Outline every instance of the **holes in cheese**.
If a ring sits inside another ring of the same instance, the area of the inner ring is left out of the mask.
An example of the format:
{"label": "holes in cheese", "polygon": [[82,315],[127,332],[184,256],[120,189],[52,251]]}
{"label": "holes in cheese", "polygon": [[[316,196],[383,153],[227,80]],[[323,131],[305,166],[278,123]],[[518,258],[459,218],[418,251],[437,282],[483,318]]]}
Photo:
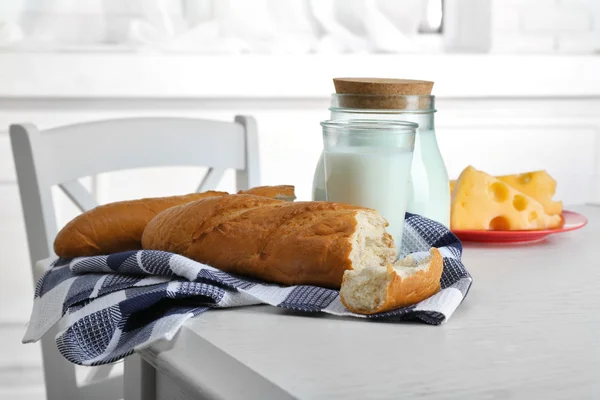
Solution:
{"label": "holes in cheese", "polygon": [[[562,202],[552,200],[556,190],[556,182],[547,172],[543,171],[535,171],[512,175],[496,176],[495,178],[531,198],[542,204],[545,213],[552,215],[557,215],[562,213]],[[450,182],[450,191],[453,192],[456,185],[456,179]]]}
{"label": "holes in cheese", "polygon": [[545,229],[558,227],[562,222],[561,215],[550,215],[546,213],[543,205],[534,198],[516,189],[511,185],[472,167],[467,167],[456,182],[452,196],[451,213],[451,229],[462,230],[522,230]]}
{"label": "holes in cheese", "polygon": [[526,184],[530,182],[532,179],[532,173],[522,173],[524,174],[519,174],[516,179],[522,184]]}
{"label": "holes in cheese", "polygon": [[519,211],[523,211],[527,208],[528,204],[528,201],[523,195],[517,194],[513,196],[513,205],[515,209]]}
{"label": "holes in cheese", "polygon": [[533,211],[532,210],[529,214],[528,218],[529,222],[531,222],[535,221],[538,217],[538,216],[537,212]]}
{"label": "holes in cheese", "polygon": [[496,182],[489,186],[490,195],[494,201],[502,203],[508,200],[509,196],[509,190],[506,184],[504,184],[500,182]]}
{"label": "holes in cheese", "polygon": [[552,200],[556,190],[556,182],[546,171],[533,171],[525,173],[513,175],[499,176],[496,178],[516,189],[520,192],[532,198],[541,203],[544,208],[544,212],[551,215],[562,214],[562,202]]}
{"label": "holes in cheese", "polygon": [[510,221],[504,216],[497,216],[490,221],[489,226],[489,230],[509,230],[511,229],[510,225]]}

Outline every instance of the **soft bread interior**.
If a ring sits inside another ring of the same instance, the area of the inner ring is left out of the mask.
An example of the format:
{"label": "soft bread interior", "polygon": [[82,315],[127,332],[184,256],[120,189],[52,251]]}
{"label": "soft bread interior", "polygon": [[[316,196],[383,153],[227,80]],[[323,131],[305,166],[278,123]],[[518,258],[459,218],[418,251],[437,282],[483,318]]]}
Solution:
{"label": "soft bread interior", "polygon": [[357,228],[350,239],[352,244],[352,250],[349,256],[354,270],[359,271],[367,267],[371,267],[384,266],[395,261],[396,257],[396,251],[392,237],[387,233],[385,229],[388,224],[386,220],[376,212],[368,210],[361,210],[356,213]]}
{"label": "soft bread interior", "polygon": [[393,266],[394,270],[401,278],[406,279],[414,275],[420,271],[426,271],[431,266],[430,262],[432,257],[431,254],[419,262],[411,255],[409,255],[403,259],[398,260]]}
{"label": "soft bread interior", "polygon": [[343,283],[340,290],[340,294],[343,298],[347,308],[360,311],[367,311],[377,309],[382,307],[386,300],[387,288],[391,279],[386,267],[379,266],[377,267],[370,267],[364,268],[360,271],[350,270],[345,271]]}
{"label": "soft bread interior", "polygon": [[295,195],[277,194],[278,195],[274,196],[275,199],[282,200],[286,201],[291,202],[295,201],[296,197]]}
{"label": "soft bread interior", "polygon": [[388,289],[393,279],[400,279],[405,282],[421,271],[427,272],[431,268],[433,255],[431,254],[419,261],[409,255],[393,264],[388,264],[387,267],[382,266],[366,267],[359,270],[347,270],[344,274],[343,283],[341,287],[340,294],[346,307],[356,312],[370,313],[382,308],[388,299],[389,294]]}
{"label": "soft bread interior", "polygon": [[241,190],[236,193],[239,194],[248,194],[260,196],[264,197],[268,197],[286,201],[293,202],[296,198],[295,191],[295,187],[292,185],[279,185],[277,186],[259,186],[251,188],[247,190]]}

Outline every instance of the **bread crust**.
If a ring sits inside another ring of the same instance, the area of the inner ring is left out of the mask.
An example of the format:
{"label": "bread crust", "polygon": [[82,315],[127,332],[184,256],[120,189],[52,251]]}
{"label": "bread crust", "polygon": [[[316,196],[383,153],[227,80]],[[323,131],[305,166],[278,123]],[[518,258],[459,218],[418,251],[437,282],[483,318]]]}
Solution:
{"label": "bread crust", "polygon": [[295,187],[292,185],[279,185],[277,186],[260,186],[256,187],[246,190],[242,190],[237,193],[240,194],[247,194],[278,199],[289,201],[293,201],[296,199],[295,192]]}
{"label": "bread crust", "polygon": [[344,287],[348,282],[352,278],[348,275],[344,275],[340,297],[341,302],[351,311],[356,313],[368,315],[384,312],[415,304],[428,298],[436,293],[440,291],[440,281],[443,270],[443,257],[437,248],[430,248],[429,266],[427,269],[419,271],[412,275],[406,278],[402,278],[396,271],[392,265],[388,263],[386,285],[382,290],[385,292],[373,294],[376,296],[383,296],[384,302],[374,308],[369,309],[356,307],[346,298]]}
{"label": "bread crust", "polygon": [[[226,197],[230,193],[219,191],[207,191],[200,193],[195,193],[178,196],[148,198],[126,201],[115,202],[99,206],[76,217],[63,227],[56,237],[54,243],[54,252],[61,257],[68,258],[103,255],[126,251],[141,249],[141,239],[143,231],[150,220],[158,214],[168,208],[209,197]],[[282,185],[280,186],[263,186],[252,188],[247,191],[266,197],[279,197],[292,202],[295,198],[293,185]]]}
{"label": "bread crust", "polygon": [[218,196],[228,196],[227,192],[211,191],[196,193],[179,196],[152,198],[116,202],[102,205],[83,213],[76,217],[64,226],[57,235],[54,242],[54,251],[58,256],[68,258],[102,255],[125,251],[141,249],[141,237],[147,223],[156,215],[168,208],[204,198]]}
{"label": "bread crust", "polygon": [[352,250],[351,238],[357,227],[356,213],[363,208],[345,204],[326,202],[289,202],[243,194],[203,199],[168,209],[158,215],[147,225],[142,238],[142,248],[172,252],[228,272],[286,285],[306,284],[339,289],[344,271],[353,267],[349,257]]}

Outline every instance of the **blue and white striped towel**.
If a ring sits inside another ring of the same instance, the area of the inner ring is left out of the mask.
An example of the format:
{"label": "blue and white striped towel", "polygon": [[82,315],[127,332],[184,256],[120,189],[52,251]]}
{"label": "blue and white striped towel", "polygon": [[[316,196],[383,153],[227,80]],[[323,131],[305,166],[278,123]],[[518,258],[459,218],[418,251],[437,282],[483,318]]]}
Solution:
{"label": "blue and white striped towel", "polygon": [[32,314],[23,342],[28,343],[36,341],[63,317],[66,328],[56,336],[57,347],[62,355],[75,364],[86,365],[99,365],[114,362],[161,339],[170,340],[186,320],[209,309],[264,304],[308,312],[322,312],[337,315],[375,319],[414,320],[436,325],[447,321],[466,296],[473,280],[461,262],[462,247],[460,242],[448,229],[437,223],[417,215],[407,213],[401,255],[412,254],[417,258],[425,256],[431,247],[438,247],[444,259],[444,269],[441,281],[442,291],[415,305],[367,317],[351,313],[340,303],[338,291],[312,286],[283,286],[265,283],[226,273],[176,254],[147,250],[126,252],[103,256],[54,260],[37,285]]}

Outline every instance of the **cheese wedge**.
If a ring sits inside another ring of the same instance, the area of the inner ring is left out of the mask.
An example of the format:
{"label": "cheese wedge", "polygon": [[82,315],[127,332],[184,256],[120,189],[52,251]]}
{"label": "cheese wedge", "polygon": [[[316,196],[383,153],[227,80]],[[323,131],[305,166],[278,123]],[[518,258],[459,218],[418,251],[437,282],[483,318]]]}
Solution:
{"label": "cheese wedge", "polygon": [[[552,215],[558,215],[562,213],[562,201],[552,201],[556,188],[556,181],[545,171],[535,171],[525,173],[512,175],[496,176],[496,178],[508,184],[514,188],[533,198],[537,201],[542,204],[546,213]],[[456,184],[456,180],[450,180],[450,191],[452,192]]]}
{"label": "cheese wedge", "polygon": [[521,174],[500,176],[497,176],[498,179],[508,184],[516,189],[533,198],[542,204],[546,213],[552,215],[562,214],[562,202],[552,200],[556,190],[556,181],[545,171],[534,171]]}
{"label": "cheese wedge", "polygon": [[519,191],[502,181],[494,177],[469,166],[461,174],[457,181],[452,195],[451,214],[451,228],[458,230],[472,229],[477,230],[532,230],[556,228],[562,224],[562,217],[558,215],[550,215],[545,212],[543,206],[533,198]]}

